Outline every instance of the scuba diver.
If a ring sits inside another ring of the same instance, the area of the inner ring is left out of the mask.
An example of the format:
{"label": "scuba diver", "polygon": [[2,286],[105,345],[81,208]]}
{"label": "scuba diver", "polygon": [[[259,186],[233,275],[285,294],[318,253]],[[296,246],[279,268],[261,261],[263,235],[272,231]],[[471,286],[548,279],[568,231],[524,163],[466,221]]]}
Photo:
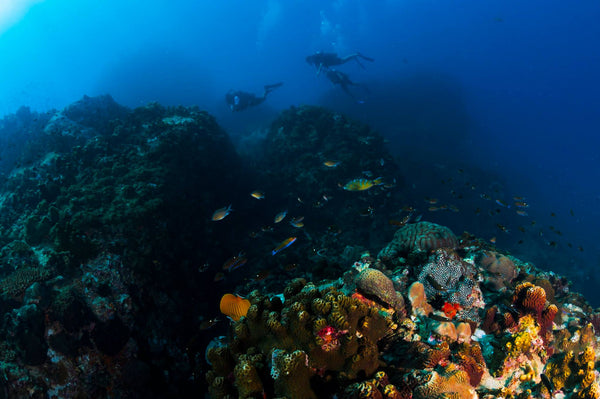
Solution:
{"label": "scuba diver", "polygon": [[[368,92],[368,88],[365,86],[351,81],[347,74],[340,71],[333,69],[327,71],[326,77],[335,85],[339,85],[342,89],[342,90],[356,101],[355,96],[349,91],[349,86],[353,86],[362,87]],[[358,100],[357,103],[363,103],[363,101]]]}
{"label": "scuba diver", "polygon": [[328,69],[333,66],[341,65],[351,60],[355,60],[364,70],[364,66],[360,62],[359,57],[370,62],[374,62],[374,59],[365,56],[359,53],[355,53],[344,57],[340,57],[335,53],[326,53],[319,51],[314,54],[306,57],[306,62],[313,65],[317,66],[317,74],[319,74],[323,68]]}
{"label": "scuba diver", "polygon": [[240,91],[233,91],[231,90],[226,94],[225,99],[230,108],[232,112],[241,111],[247,108],[259,105],[265,101],[267,97],[267,95],[275,89],[283,85],[281,81],[280,83],[269,85],[264,86],[264,92],[262,97],[258,97],[251,93]]}

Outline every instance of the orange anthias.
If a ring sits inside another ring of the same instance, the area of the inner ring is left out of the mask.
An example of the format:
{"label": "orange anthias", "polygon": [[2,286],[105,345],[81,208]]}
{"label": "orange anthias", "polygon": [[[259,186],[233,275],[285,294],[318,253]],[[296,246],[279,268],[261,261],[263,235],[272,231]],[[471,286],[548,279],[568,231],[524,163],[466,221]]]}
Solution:
{"label": "orange anthias", "polygon": [[445,302],[441,309],[444,313],[449,319],[453,319],[461,308],[461,306],[457,303],[453,303]]}

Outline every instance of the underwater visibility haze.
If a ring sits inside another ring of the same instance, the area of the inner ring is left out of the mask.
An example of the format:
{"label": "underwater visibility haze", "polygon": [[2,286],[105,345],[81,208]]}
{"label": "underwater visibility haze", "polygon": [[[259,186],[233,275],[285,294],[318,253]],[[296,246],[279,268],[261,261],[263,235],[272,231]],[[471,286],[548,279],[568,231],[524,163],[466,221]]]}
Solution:
{"label": "underwater visibility haze", "polygon": [[0,7],[0,398],[455,398],[600,398],[600,380],[595,361],[600,351],[600,228],[600,4],[595,1],[445,1],[277,0],[177,1],[5,0]]}

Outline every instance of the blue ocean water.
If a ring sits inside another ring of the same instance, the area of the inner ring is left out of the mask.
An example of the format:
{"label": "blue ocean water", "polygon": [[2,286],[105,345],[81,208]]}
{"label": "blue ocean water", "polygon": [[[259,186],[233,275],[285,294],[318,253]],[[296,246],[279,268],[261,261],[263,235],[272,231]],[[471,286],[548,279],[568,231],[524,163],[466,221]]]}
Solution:
{"label": "blue ocean water", "polygon": [[[570,3],[558,1],[421,1],[417,2],[340,0],[331,2],[262,0],[256,1],[90,1],[4,1],[0,7],[0,115],[11,113],[23,105],[39,111],[66,106],[84,95],[111,94],[118,103],[134,108],[152,101],[168,104],[198,105],[213,114],[236,141],[266,126],[282,110],[297,104],[316,104],[343,111],[375,127],[387,138],[390,149],[398,156],[408,182],[413,185],[414,197],[450,196],[458,179],[475,187],[458,202],[459,213],[425,213],[426,219],[448,225],[459,233],[464,229],[488,239],[497,238],[497,245],[541,267],[566,274],[595,306],[600,302],[600,295],[595,289],[600,261],[600,246],[597,241],[600,218],[600,162],[598,152],[600,145],[600,55],[598,51],[600,4],[591,0]],[[376,60],[361,67],[353,62],[339,68],[369,89],[358,94],[360,105],[304,62],[306,56],[320,50],[348,54],[359,51]],[[223,99],[230,88],[260,93],[265,84],[285,82],[263,105],[245,112],[232,114]],[[527,218],[506,212],[492,218],[476,213],[485,201],[512,203],[514,197],[524,197],[530,205]],[[499,230],[497,224],[507,227],[508,233]]]}

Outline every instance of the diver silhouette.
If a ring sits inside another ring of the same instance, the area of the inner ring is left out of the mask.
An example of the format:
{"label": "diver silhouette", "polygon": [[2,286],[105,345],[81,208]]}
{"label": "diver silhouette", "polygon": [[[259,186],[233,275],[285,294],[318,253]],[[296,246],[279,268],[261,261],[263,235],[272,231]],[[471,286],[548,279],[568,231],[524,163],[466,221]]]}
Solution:
{"label": "diver silhouette", "polygon": [[365,56],[359,53],[350,54],[350,55],[343,57],[338,56],[336,53],[325,53],[320,51],[306,57],[306,62],[313,65],[317,66],[317,74],[319,74],[323,68],[328,69],[333,66],[341,65],[351,60],[355,60],[358,64],[360,66],[364,69],[364,66],[360,62],[359,58],[366,60],[370,62],[374,62],[374,59]]}
{"label": "diver silhouette", "polygon": [[327,71],[326,76],[334,85],[339,85],[346,94],[359,103],[363,103],[364,101],[355,99],[356,98],[349,89],[349,85],[350,86],[362,87],[366,92],[369,92],[368,88],[362,84],[356,83],[351,80],[348,75],[342,72],[335,69],[331,69]]}
{"label": "diver silhouette", "polygon": [[259,105],[265,101],[267,97],[267,95],[275,89],[283,85],[283,82],[278,83],[264,86],[264,91],[262,96],[258,97],[254,94],[242,91],[235,91],[231,90],[226,94],[225,99],[231,111],[234,112],[241,111],[247,108]]}

